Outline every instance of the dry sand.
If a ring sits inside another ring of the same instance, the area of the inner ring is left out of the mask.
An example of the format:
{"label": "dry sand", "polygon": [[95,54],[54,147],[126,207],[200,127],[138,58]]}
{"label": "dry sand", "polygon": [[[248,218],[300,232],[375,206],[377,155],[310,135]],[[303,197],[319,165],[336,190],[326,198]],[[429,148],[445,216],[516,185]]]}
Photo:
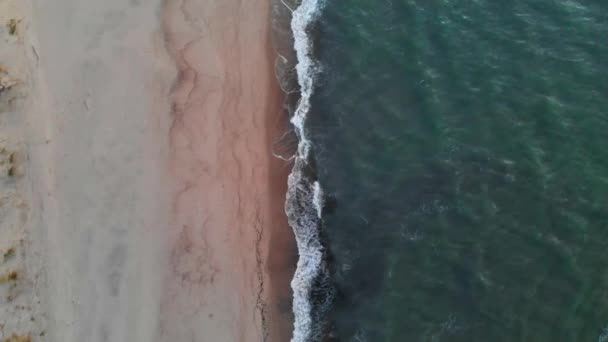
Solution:
{"label": "dry sand", "polygon": [[[9,85],[0,95],[0,252],[15,251],[4,260],[0,254],[0,272],[18,271],[18,278],[0,283],[0,340],[15,334],[37,341],[70,342],[171,341],[288,341],[291,331],[288,282],[293,270],[293,240],[283,212],[287,165],[271,156],[272,142],[283,133],[286,125],[272,68],[273,55],[269,41],[269,0],[115,0],[93,1],[71,0],[0,0],[0,20],[7,24],[0,33],[0,61],[9,71],[0,73],[0,86]],[[17,31],[12,33],[12,18],[16,19]]]}

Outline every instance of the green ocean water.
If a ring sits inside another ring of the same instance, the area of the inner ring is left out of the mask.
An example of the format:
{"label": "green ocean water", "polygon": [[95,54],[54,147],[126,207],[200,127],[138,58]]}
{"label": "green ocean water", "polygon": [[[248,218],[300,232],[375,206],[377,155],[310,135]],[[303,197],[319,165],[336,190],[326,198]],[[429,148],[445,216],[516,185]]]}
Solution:
{"label": "green ocean water", "polygon": [[608,341],[608,1],[602,0],[470,0],[327,0],[315,32],[315,54],[322,66],[307,125],[313,143],[319,181],[334,205],[324,213],[323,223],[338,295],[329,317],[334,341],[451,341],[482,342]]}

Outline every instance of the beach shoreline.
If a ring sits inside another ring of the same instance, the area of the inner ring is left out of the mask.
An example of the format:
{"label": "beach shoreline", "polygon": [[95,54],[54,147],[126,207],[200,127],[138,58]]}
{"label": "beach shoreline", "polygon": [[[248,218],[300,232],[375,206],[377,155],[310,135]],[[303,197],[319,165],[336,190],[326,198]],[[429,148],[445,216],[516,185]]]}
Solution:
{"label": "beach shoreline", "polygon": [[15,193],[23,198],[20,230],[9,239],[23,239],[14,261],[24,265],[17,284],[25,290],[14,304],[27,303],[32,310],[6,311],[17,325],[7,325],[3,338],[15,333],[31,336],[34,341],[100,342],[111,341],[289,341],[293,330],[290,283],[297,258],[294,238],[284,211],[289,163],[273,156],[274,145],[288,128],[288,119],[282,104],[284,96],[273,73],[275,56],[270,37],[271,1],[152,0],[112,0],[84,4],[76,0],[59,0],[52,4],[42,1],[28,0],[19,14],[20,50],[26,55],[25,105],[19,107],[9,128],[24,141],[9,148],[19,152],[7,158],[20,164],[15,170],[22,185]]}

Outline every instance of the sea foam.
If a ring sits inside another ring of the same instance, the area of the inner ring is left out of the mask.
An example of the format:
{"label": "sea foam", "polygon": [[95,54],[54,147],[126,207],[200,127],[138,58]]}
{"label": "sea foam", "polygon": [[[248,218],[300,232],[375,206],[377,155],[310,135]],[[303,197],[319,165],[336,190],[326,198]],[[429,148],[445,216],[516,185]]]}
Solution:
{"label": "sea foam", "polygon": [[325,259],[325,254],[320,235],[322,200],[322,190],[318,182],[307,172],[311,149],[311,143],[306,134],[305,124],[310,108],[310,99],[314,90],[314,84],[319,68],[312,55],[312,42],[308,32],[309,27],[317,18],[322,6],[322,0],[303,0],[293,12],[291,23],[297,60],[296,70],[300,91],[300,99],[291,120],[299,141],[292,171],[288,178],[288,189],[286,203],[286,213],[296,238],[299,255],[296,272],[291,283],[293,291],[294,330],[291,342],[311,342],[320,340],[323,332],[319,314],[331,299],[318,297],[329,296],[330,292],[323,290],[323,285],[328,283],[329,273]]}

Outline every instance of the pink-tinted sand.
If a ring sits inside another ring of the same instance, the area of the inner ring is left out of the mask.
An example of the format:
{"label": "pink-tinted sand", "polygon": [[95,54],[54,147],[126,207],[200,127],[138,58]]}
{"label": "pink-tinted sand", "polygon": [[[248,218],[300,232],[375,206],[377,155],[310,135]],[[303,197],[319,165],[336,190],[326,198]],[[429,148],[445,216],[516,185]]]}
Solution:
{"label": "pink-tinted sand", "polygon": [[172,184],[169,232],[169,269],[164,278],[160,327],[161,341],[288,341],[291,333],[289,280],[292,274],[294,243],[283,209],[289,166],[271,155],[273,141],[286,130],[286,119],[281,107],[282,95],[274,79],[273,64],[274,56],[270,42],[269,23],[269,0],[227,1],[191,0],[177,1],[168,0],[163,10],[163,26],[167,49],[177,65],[178,75],[171,92],[171,121],[169,133],[169,172]]}

